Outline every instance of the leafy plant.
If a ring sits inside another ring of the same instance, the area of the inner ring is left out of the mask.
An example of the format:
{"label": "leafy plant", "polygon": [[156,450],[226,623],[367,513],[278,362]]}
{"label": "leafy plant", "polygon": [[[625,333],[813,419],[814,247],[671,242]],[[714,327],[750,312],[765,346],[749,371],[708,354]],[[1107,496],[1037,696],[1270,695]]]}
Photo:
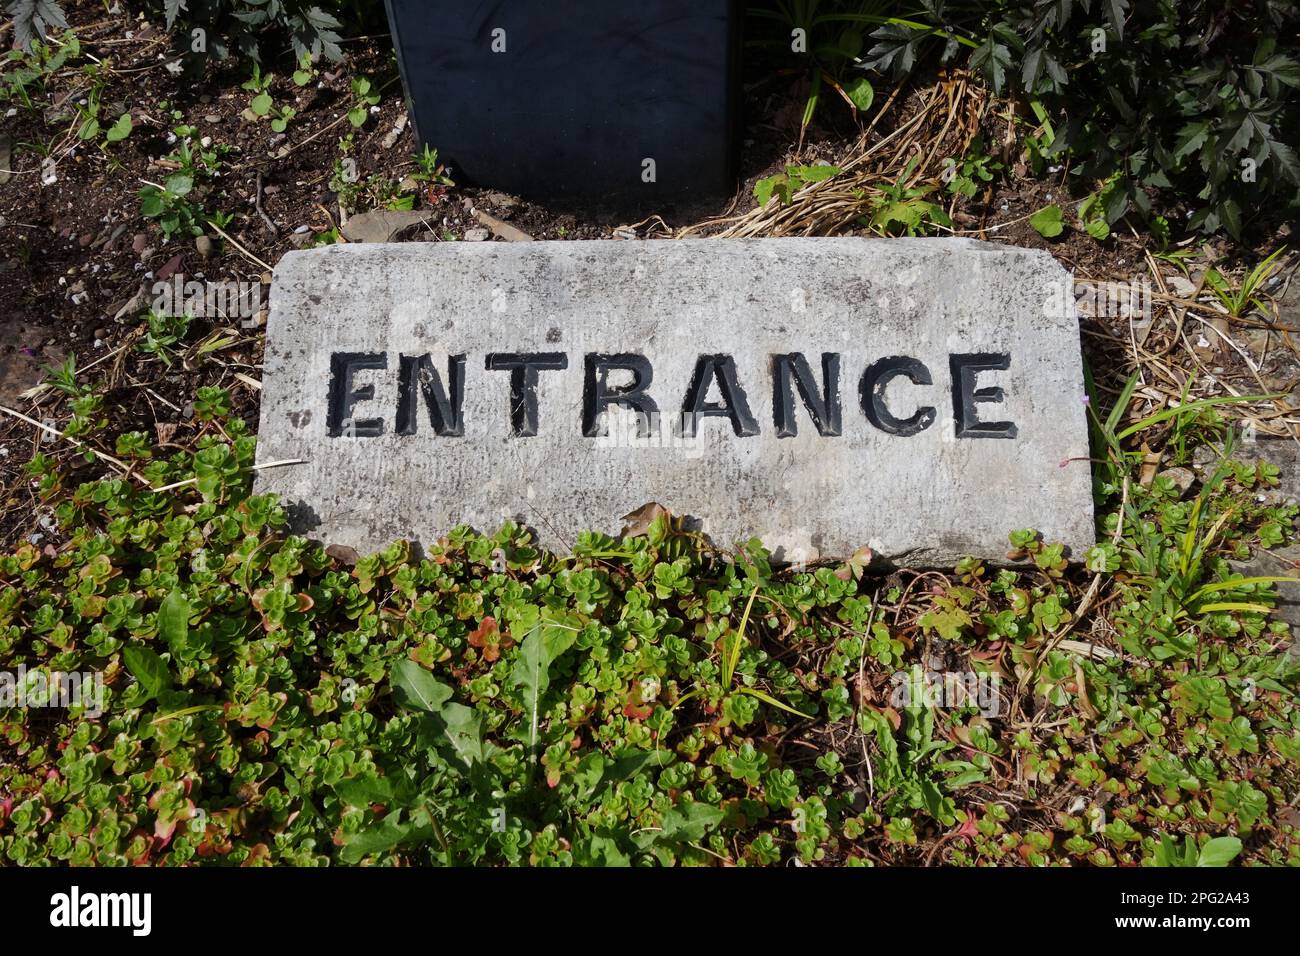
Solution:
{"label": "leafy plant", "polygon": [[880,711],[864,709],[858,715],[862,731],[873,735],[879,751],[878,784],[887,794],[886,808],[892,813],[908,810],[924,810],[946,826],[957,821],[956,807],[948,792],[984,779],[984,773],[968,761],[960,760],[939,761],[935,758],[954,748],[953,743],[935,739],[935,719],[925,675],[918,664],[908,671],[903,712],[903,739],[901,747],[888,716]]}
{"label": "leafy plant", "polygon": [[192,199],[200,185],[209,182],[219,170],[224,147],[205,147],[195,141],[196,131],[190,126],[179,126],[173,131],[178,138],[178,147],[168,158],[168,162],[177,169],[162,183],[147,182],[138,194],[141,201],[141,212],[146,218],[157,219],[167,242],[177,235],[196,236],[203,234],[203,224],[208,218],[200,206]]}
{"label": "leafy plant", "polygon": [[[71,354],[57,366],[44,368],[48,383],[67,398],[72,413],[70,420],[63,430],[65,435],[74,438],[86,435],[106,425],[105,421],[100,416],[103,410],[103,398],[94,387],[79,381],[79,373],[75,354]],[[86,449],[85,454],[87,461],[94,461],[94,452]]]}
{"label": "leafy plant", "polygon": [[438,150],[425,145],[416,157],[417,171],[412,177],[415,181],[438,186],[454,187],[455,184],[439,160]]}
{"label": "leafy plant", "polygon": [[262,37],[269,35],[277,39],[287,37],[296,58],[327,59],[337,63],[343,56],[341,45],[345,19],[359,33],[363,26],[377,25],[382,15],[382,6],[371,0],[147,0],[146,6],[152,12],[163,17],[167,30],[175,36],[177,46],[193,71],[201,71],[211,59],[223,60],[236,55],[257,62],[261,61]]}
{"label": "leafy plant", "polygon": [[37,38],[46,39],[50,27],[65,28],[69,27],[65,15],[59,3],[54,0],[13,0],[6,7],[6,11],[13,20],[15,34],[14,41],[17,48],[30,51]]}
{"label": "leafy plant", "polygon": [[1279,267],[1277,260],[1286,251],[1286,247],[1281,247],[1254,267],[1237,285],[1213,266],[1206,270],[1205,283],[1217,297],[1230,316],[1240,318],[1253,307],[1267,314],[1269,309],[1259,298],[1260,290]]}
{"label": "leafy plant", "polygon": [[254,93],[249,106],[251,113],[258,118],[270,118],[272,131],[283,134],[296,113],[295,109],[287,106],[277,107],[270,91],[274,78],[272,74],[263,75],[259,64],[254,64],[252,74],[249,80],[242,84],[241,88]]}
{"label": "leafy plant", "polygon": [[[337,194],[340,206],[353,214],[377,208],[409,210],[414,208],[416,197],[408,181],[400,182],[381,173],[375,173],[362,178],[358,171],[356,161],[351,155],[354,146],[353,137],[351,133],[340,141],[340,156],[335,160],[330,181],[330,189]],[[436,183],[447,179],[437,162],[437,155],[435,150],[429,158],[434,165]],[[414,183],[427,182],[422,167],[410,179]]]}
{"label": "leafy plant", "polygon": [[[1198,633],[1215,631],[1227,612],[1270,613],[1271,585],[1300,579],[1283,576],[1245,577],[1231,572],[1225,560],[1214,558],[1215,550],[1240,517],[1235,509],[1224,509],[1211,521],[1205,520],[1211,503],[1235,471],[1230,463],[1234,437],[1229,431],[1219,462],[1189,507],[1177,506],[1158,524],[1144,517],[1137,503],[1130,501],[1122,507],[1131,534],[1120,551],[1132,585],[1124,585],[1130,596],[1119,617],[1123,643],[1130,652],[1159,659],[1190,657],[1199,650]],[[1121,444],[1126,438],[1167,421],[1186,421],[1207,409],[1253,398],[1234,397],[1182,403],[1121,429],[1117,427],[1133,396],[1137,375],[1131,378],[1105,423],[1090,409],[1095,438],[1103,444],[1115,469],[1127,458]],[[1161,489],[1156,486],[1153,503],[1158,505]]]}
{"label": "leafy plant", "polygon": [[350,81],[353,105],[348,114],[349,121],[354,128],[362,127],[370,114],[370,108],[378,104],[380,100],[380,94],[372,86],[370,79],[364,76],[353,76]]}
{"label": "leafy plant", "polygon": [[187,313],[163,314],[151,310],[146,316],[147,332],[136,346],[142,353],[156,357],[170,368],[173,351],[186,335],[193,316]]}
{"label": "leafy plant", "polygon": [[924,49],[937,44],[948,62],[962,50],[995,93],[1017,92],[1033,103],[1050,141],[1032,146],[1045,159],[1071,157],[1070,173],[1085,189],[1106,182],[1106,195],[1081,218],[1094,236],[1130,212],[1152,219],[1162,201],[1166,208],[1188,206],[1190,227],[1208,232],[1224,230],[1238,237],[1256,211],[1272,208],[1294,209],[1300,197],[1300,165],[1293,147],[1278,131],[1294,127],[1300,74],[1294,43],[1300,12],[1294,2],[1205,0],[1175,3],[1120,0],[1100,4],[1059,2],[1020,4],[997,0],[952,4],[938,0],[873,31],[877,43],[862,57],[862,68],[904,74],[915,68]]}
{"label": "leafy plant", "polygon": [[770,28],[755,44],[784,57],[793,56],[808,80],[809,90],[801,122],[800,141],[819,109],[823,88],[832,89],[855,115],[870,109],[874,101],[874,86],[865,75],[851,73],[854,67],[862,64],[868,34],[874,29],[886,29],[911,22],[888,14],[897,5],[887,0],[776,0],[771,3],[752,6],[748,12]]}
{"label": "leafy plant", "polygon": [[970,199],[975,197],[982,183],[992,182],[995,176],[1002,168],[1002,164],[984,151],[983,137],[976,137],[967,155],[959,161],[951,158],[945,160],[942,178],[949,192]]}
{"label": "leafy plant", "polygon": [[85,68],[92,81],[84,101],[75,104],[78,119],[77,138],[84,142],[98,140],[102,134],[105,145],[119,142],[129,136],[133,128],[133,120],[130,111],[123,112],[108,128],[101,128],[101,100],[104,84],[96,65],[92,64]]}
{"label": "leafy plant", "polygon": [[1039,210],[1029,218],[1029,223],[1043,238],[1054,238],[1062,234],[1065,228],[1062,208],[1058,205],[1052,204]]}
{"label": "leafy plant", "polygon": [[201,222],[202,212],[185,199],[193,192],[194,184],[192,177],[182,172],[171,176],[162,184],[148,183],[140,190],[141,212],[146,218],[157,219],[167,242],[178,234],[197,236],[202,234]]}
{"label": "leafy plant", "polygon": [[319,74],[312,56],[310,52],[305,51],[298,57],[298,65],[292,76],[293,83],[299,87],[307,86],[316,80]]}
{"label": "leafy plant", "polygon": [[760,206],[765,206],[776,196],[780,205],[788,205],[796,194],[806,186],[832,178],[841,172],[840,168],[829,164],[808,166],[787,165],[784,171],[755,182],[754,194]]}
{"label": "leafy plant", "polygon": [[927,234],[936,226],[951,227],[951,221],[942,206],[928,198],[938,188],[936,183],[909,184],[918,159],[914,158],[908,162],[896,183],[882,185],[879,196],[874,196],[871,201],[872,213],[863,220],[869,227],[883,235],[900,235],[914,236]]}
{"label": "leafy plant", "polygon": [[1100,242],[1110,237],[1112,225],[1120,219],[1128,208],[1120,177],[1113,174],[1099,189],[1087,195],[1078,207],[1078,216],[1081,227],[1091,236]]}
{"label": "leafy plant", "polygon": [[32,39],[7,52],[3,61],[4,71],[0,75],[0,86],[4,91],[6,102],[17,102],[27,109],[34,108],[30,92],[35,88],[44,90],[50,79],[67,65],[78,60],[81,56],[80,40],[69,29],[57,43],[51,37],[46,40]]}

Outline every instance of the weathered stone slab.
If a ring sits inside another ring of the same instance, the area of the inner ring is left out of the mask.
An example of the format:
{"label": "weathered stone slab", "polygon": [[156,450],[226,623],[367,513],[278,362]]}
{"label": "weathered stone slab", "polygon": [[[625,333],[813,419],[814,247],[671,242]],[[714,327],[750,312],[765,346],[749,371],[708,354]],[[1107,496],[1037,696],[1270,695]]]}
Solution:
{"label": "weathered stone slab", "polygon": [[786,561],[842,557],[865,545],[897,562],[947,564],[966,554],[995,558],[1005,555],[1009,531],[1032,526],[1081,555],[1094,539],[1081,355],[1067,272],[1046,253],[961,240],[800,240],[348,245],[287,254],[276,271],[268,326],[259,461],[302,458],[309,464],[262,471],[257,490],[283,495],[305,534],[367,552],[399,538],[431,542],[462,522],[490,533],[509,517],[536,530],[543,544],[563,551],[584,528],[618,534],[622,516],[651,501],[694,519],[721,548],[758,535]]}

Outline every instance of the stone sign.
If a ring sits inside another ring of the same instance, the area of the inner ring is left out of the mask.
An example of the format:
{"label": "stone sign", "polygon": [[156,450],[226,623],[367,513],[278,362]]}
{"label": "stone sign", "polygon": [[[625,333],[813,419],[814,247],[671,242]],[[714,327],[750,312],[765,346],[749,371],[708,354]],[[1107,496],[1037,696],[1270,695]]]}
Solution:
{"label": "stone sign", "polygon": [[268,329],[258,461],[305,460],[258,473],[258,492],[282,495],[302,533],[367,553],[397,540],[433,541],[463,522],[489,534],[510,518],[535,530],[542,544],[563,552],[583,529],[618,534],[624,515],[651,501],[693,519],[720,548],[758,536],[784,561],[844,558],[865,545],[893,562],[946,565],[966,554],[996,559],[1006,553],[1008,532],[1030,526],[1070,546],[1076,559],[1095,541],[1080,343],[1068,273],[1046,253],[956,239],[845,239],[730,240],[338,246],[287,254],[276,270]]}

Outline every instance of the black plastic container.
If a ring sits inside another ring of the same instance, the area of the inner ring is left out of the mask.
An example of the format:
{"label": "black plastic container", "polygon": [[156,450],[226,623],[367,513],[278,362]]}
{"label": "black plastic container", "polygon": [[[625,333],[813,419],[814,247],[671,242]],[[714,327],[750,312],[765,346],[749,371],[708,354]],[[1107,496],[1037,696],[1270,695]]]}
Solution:
{"label": "black plastic container", "polygon": [[738,52],[740,5],[733,0],[385,0],[416,132],[421,142],[438,149],[459,183],[491,187],[559,205],[650,212],[732,194],[738,124]]}

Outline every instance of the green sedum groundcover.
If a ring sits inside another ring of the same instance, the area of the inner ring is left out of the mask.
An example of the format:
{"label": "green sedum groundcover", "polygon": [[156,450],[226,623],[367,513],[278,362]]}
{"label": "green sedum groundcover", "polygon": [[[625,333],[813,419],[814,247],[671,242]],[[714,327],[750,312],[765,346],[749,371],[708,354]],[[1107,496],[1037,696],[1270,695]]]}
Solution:
{"label": "green sedum groundcover", "polygon": [[[587,533],[566,559],[536,551],[524,530],[508,525],[491,537],[460,529],[416,559],[405,543],[357,561],[284,533],[286,517],[273,499],[250,497],[254,441],[208,389],[196,412],[210,424],[195,450],[155,460],[142,435],[125,434],[115,448],[136,474],[79,484],[43,455],[29,469],[60,530],[0,558],[0,670],[12,675],[0,711],[0,858],[11,864],[398,865],[1149,864],[1300,863],[1300,842],[1288,811],[1300,748],[1296,664],[1283,653],[1267,581],[1204,592],[1232,556],[1282,534],[1296,510],[1261,506],[1254,492],[1277,479],[1268,467],[1233,464],[1193,503],[1166,479],[1129,489],[1123,531],[1089,553],[1087,573],[1069,571],[1060,550],[1023,531],[1011,543],[1022,570],[991,569],[967,560],[953,574],[874,573],[865,553],[841,566],[775,571],[757,542],[720,554],[667,514],[651,514],[623,541]],[[66,708],[33,694],[18,708],[12,679],[21,666],[30,692],[33,673],[79,673],[102,697]],[[926,681],[935,661],[993,697]],[[1085,622],[1072,617],[1094,575],[1103,597]]]}

